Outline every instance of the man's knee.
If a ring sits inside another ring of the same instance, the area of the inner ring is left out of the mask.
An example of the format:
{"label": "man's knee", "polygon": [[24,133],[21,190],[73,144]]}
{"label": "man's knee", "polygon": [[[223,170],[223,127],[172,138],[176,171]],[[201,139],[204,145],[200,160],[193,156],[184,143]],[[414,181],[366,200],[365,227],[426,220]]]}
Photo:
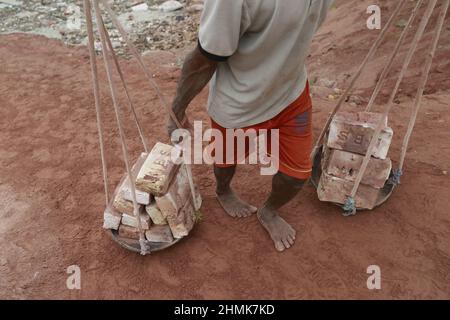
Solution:
{"label": "man's knee", "polygon": [[304,180],[293,177],[290,176],[281,172],[277,172],[279,173],[277,174],[283,181],[285,183],[296,189],[302,189],[304,185],[307,180]]}

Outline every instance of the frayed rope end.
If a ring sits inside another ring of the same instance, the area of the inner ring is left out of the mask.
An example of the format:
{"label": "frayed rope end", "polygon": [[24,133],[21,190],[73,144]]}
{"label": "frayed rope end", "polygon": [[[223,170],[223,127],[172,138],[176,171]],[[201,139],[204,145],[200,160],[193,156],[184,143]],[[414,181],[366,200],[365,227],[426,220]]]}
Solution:
{"label": "frayed rope end", "polygon": [[343,207],[344,213],[342,214],[346,217],[352,216],[356,215],[356,206],[355,201],[352,197],[348,197]]}

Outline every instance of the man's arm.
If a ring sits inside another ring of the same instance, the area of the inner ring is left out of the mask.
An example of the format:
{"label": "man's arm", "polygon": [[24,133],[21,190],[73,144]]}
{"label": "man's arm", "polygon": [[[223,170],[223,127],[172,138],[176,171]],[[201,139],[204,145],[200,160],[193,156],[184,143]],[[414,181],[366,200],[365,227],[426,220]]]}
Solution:
{"label": "man's arm", "polygon": [[[180,122],[184,125],[185,121],[185,111],[190,103],[201,91],[209,82],[216,70],[218,62],[208,58],[201,52],[198,46],[192,52],[187,55],[182,68],[181,77],[178,84],[176,96],[173,102],[172,109]],[[168,127],[169,137],[176,128],[176,125],[172,119],[169,119]]]}

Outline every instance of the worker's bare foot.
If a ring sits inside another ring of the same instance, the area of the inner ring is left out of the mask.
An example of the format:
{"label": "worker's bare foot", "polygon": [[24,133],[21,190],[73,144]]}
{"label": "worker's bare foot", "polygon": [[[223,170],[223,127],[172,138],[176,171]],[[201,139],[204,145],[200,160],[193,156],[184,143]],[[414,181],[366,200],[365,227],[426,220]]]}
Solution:
{"label": "worker's bare foot", "polygon": [[274,242],[276,249],[281,252],[285,250],[290,248],[295,243],[296,232],[285,220],[280,217],[276,211],[267,208],[263,208],[259,210],[257,215],[259,220],[264,227],[268,232]]}
{"label": "worker's bare foot", "polygon": [[219,202],[223,208],[229,216],[240,218],[245,218],[257,212],[257,208],[252,206],[241,200],[230,188],[229,191],[219,193],[219,192],[216,193]]}

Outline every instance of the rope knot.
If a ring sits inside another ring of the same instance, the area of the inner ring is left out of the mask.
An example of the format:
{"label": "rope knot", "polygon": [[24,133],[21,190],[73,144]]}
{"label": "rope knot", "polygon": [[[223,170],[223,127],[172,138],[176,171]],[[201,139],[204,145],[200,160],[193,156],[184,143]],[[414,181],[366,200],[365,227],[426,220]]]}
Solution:
{"label": "rope knot", "polygon": [[147,244],[147,243],[146,239],[141,236],[139,240],[140,247],[141,251],[140,254],[143,256],[145,256],[151,253],[148,249]]}
{"label": "rope knot", "polygon": [[352,216],[356,215],[356,206],[355,201],[352,197],[348,197],[343,207],[344,213],[342,214],[346,217]]}
{"label": "rope knot", "polygon": [[400,169],[394,169],[392,173],[392,176],[389,178],[388,183],[392,185],[397,186],[401,184],[401,178],[403,175],[403,171]]}

